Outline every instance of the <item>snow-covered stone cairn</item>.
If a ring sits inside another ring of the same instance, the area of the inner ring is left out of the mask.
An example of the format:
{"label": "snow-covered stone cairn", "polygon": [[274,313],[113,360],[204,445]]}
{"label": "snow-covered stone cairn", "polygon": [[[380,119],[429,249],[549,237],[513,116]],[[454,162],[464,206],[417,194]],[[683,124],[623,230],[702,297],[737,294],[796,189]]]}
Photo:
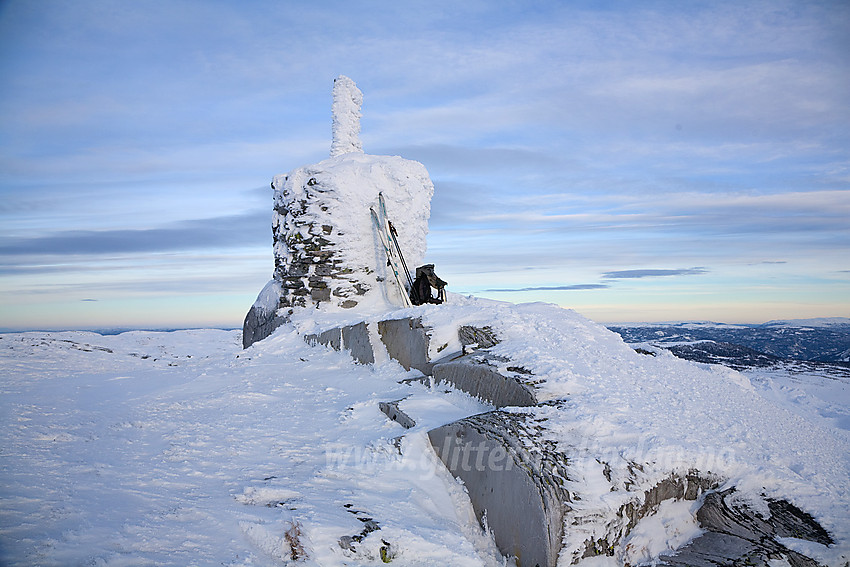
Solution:
{"label": "snow-covered stone cairn", "polygon": [[[835,543],[829,532],[793,501],[818,492],[792,467],[786,476],[763,457],[777,450],[771,432],[784,426],[789,415],[765,408],[747,378],[733,372],[700,368],[656,350],[634,350],[617,335],[571,311],[544,304],[512,305],[450,294],[447,303],[400,310],[399,288],[387,272],[386,256],[373,229],[369,211],[383,194],[409,264],[415,265],[423,259],[432,186],[423,165],[400,158],[364,155],[358,134],[362,95],[348,77],[335,80],[333,138],[330,159],[274,178],[275,273],[245,318],[243,345],[247,347],[287,320],[307,342],[347,351],[358,364],[380,364],[393,359],[409,373],[403,381],[413,397],[425,387],[437,396],[448,387],[467,393],[492,409],[446,422],[397,393],[376,404],[387,417],[416,436],[425,428],[434,455],[464,487],[477,520],[490,532],[497,549],[519,567],[559,567],[606,555],[594,565],[658,565],[668,567],[715,567],[719,565],[833,566],[811,558]],[[364,530],[359,536],[340,536],[337,546],[347,558],[375,560],[362,544],[371,532]],[[751,446],[759,435],[770,438],[752,462],[734,449]],[[391,546],[381,535],[382,553]],[[391,443],[401,453],[404,443]]]}
{"label": "snow-covered stone cairn", "polygon": [[395,156],[376,156],[364,154],[359,136],[362,94],[350,77],[341,76],[334,80],[332,141],[329,159],[275,176],[271,184],[274,194],[274,211],[272,223],[275,268],[272,279],[261,292],[246,317],[243,327],[243,344],[245,348],[267,336],[290,317],[295,309],[308,308],[361,312],[365,314],[390,310],[402,305],[397,290],[389,281],[384,253],[375,234],[369,209],[377,204],[379,192],[383,194],[390,217],[399,233],[398,239],[409,265],[420,265],[424,257],[433,185],[423,164]]}

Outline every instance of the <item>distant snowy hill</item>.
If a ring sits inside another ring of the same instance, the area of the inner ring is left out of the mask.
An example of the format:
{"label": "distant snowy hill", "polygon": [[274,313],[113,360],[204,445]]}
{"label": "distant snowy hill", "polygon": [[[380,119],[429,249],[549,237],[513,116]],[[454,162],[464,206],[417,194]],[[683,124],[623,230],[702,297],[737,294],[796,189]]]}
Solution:
{"label": "distant snowy hill", "polygon": [[633,322],[612,323],[611,326],[624,328],[671,327],[690,329],[711,328],[718,328],[722,329],[739,328],[783,327],[796,328],[813,328],[841,326],[850,326],[850,318],[839,317],[796,319],[782,320],[774,320],[764,323],[746,323],[734,324],[711,321],[691,321]]}
{"label": "distant snowy hill", "polygon": [[829,318],[794,319],[790,320],[773,320],[762,325],[765,327],[778,327],[801,328],[847,327],[850,327],[850,318],[838,317],[833,317]]}
{"label": "distant snowy hill", "polygon": [[666,321],[662,322],[630,322],[614,323],[610,324],[611,327],[624,328],[666,328],[699,329],[707,329],[720,328],[724,329],[735,328],[749,328],[757,325],[739,324],[731,324],[719,322],[707,321]]}
{"label": "distant snowy hill", "polygon": [[611,325],[607,328],[619,333],[628,343],[652,342],[667,345],[700,341],[713,341],[737,345],[780,358],[803,361],[828,362],[850,362],[850,318],[822,318],[801,320],[773,321],[764,324],[736,325],[708,322],[630,323]]}

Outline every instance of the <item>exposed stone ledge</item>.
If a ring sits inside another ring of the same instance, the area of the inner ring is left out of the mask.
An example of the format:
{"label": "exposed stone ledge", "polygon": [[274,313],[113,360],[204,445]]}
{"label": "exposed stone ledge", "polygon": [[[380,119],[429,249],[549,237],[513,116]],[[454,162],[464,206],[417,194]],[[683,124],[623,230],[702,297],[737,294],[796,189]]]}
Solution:
{"label": "exposed stone ledge", "polygon": [[534,433],[535,423],[525,415],[497,411],[473,416],[432,430],[427,434],[437,454],[452,474],[464,482],[477,517],[492,530],[498,549],[506,555],[516,557],[518,566],[555,567],[561,546],[565,512],[569,507],[570,496],[564,485],[569,464],[565,456],[550,447],[532,452],[526,449],[529,440],[537,438],[536,445],[543,443]]}
{"label": "exposed stone ledge", "polygon": [[[566,487],[571,479],[571,457],[542,434],[546,427],[545,418],[539,419],[532,413],[497,411],[477,415],[431,430],[429,437],[434,450],[452,474],[463,481],[478,519],[492,530],[496,544],[502,553],[515,557],[518,567],[556,567],[575,496]],[[662,502],[673,500],[704,500],[695,517],[704,533],[672,555],[662,557],[656,565],[668,567],[711,567],[739,565],[767,566],[775,560],[785,560],[791,567],[819,567],[818,563],[782,545],[777,538],[792,537],[828,545],[833,543],[828,533],[809,515],[784,500],[765,500],[770,512],[767,518],[728,497],[735,489],[717,490],[723,479],[711,474],[693,470],[683,475],[672,474],[648,490],[638,491],[605,522],[607,532],[585,542],[584,548],[574,560],[603,555],[612,556],[640,520],[655,513]]]}
{"label": "exposed stone ledge", "polygon": [[[506,555],[515,557],[518,567],[556,567],[574,497],[566,487],[570,479],[571,457],[544,436],[546,418],[536,418],[534,411],[516,412],[497,410],[466,418],[431,430],[428,434],[432,447],[451,473],[464,482],[478,520],[492,530],[497,547]],[[705,533],[671,556],[665,556],[656,564],[668,567],[716,567],[722,565],[746,565],[767,566],[771,560],[783,559],[793,567],[819,567],[816,562],[783,546],[777,539],[786,535],[830,545],[831,538],[811,516],[782,500],[766,501],[771,513],[768,519],[726,498],[735,489],[717,490],[723,479],[694,470],[684,475],[671,475],[648,490],[638,491],[609,519],[606,532],[586,541],[573,560],[600,555],[612,555],[641,519],[655,513],[662,501],[705,499],[696,516]],[[405,318],[337,328],[304,337],[307,342],[349,351],[354,359],[364,364],[375,362],[371,338],[378,336],[389,355],[407,369],[417,369],[437,383],[447,383],[497,407],[555,405],[559,402],[538,403],[530,372],[485,350],[499,342],[490,330],[464,326],[457,330],[464,351],[432,362],[428,355],[432,331],[418,318]],[[380,410],[406,428],[416,426],[413,418],[399,409],[398,402],[380,402]]]}
{"label": "exposed stone ledge", "polygon": [[458,389],[497,407],[516,406],[532,406],[538,403],[533,385],[525,380],[526,376],[521,373],[512,373],[507,376],[499,372],[496,366],[490,363],[491,358],[484,354],[471,354],[443,363],[433,365],[433,378],[436,383],[444,382],[449,383]]}
{"label": "exposed stone ledge", "polygon": [[[379,337],[389,356],[400,363],[406,370],[415,369],[427,376],[433,376],[435,383],[446,383],[496,407],[517,406],[532,406],[538,403],[534,386],[529,379],[530,373],[517,366],[507,366],[512,371],[500,372],[499,368],[511,361],[492,356],[484,349],[495,345],[497,341],[491,330],[462,325],[458,330],[459,339],[465,351],[471,349],[471,354],[453,353],[432,362],[429,357],[429,347],[433,329],[424,326],[420,318],[404,318],[380,321],[376,324]],[[338,350],[347,350],[358,363],[367,364],[375,361],[374,350],[366,324],[361,323],[351,326],[331,329],[318,334],[306,335],[305,340],[311,344],[322,344]]]}
{"label": "exposed stone ledge", "polygon": [[433,365],[429,358],[430,329],[424,327],[420,318],[405,318],[401,319],[380,321],[377,325],[379,334],[389,356],[400,363],[407,370],[416,369],[429,376]]}
{"label": "exposed stone ledge", "polygon": [[790,567],[819,567],[817,562],[785,547],[776,538],[791,537],[829,545],[833,543],[831,537],[811,516],[784,500],[766,500],[770,514],[767,519],[755,511],[730,501],[729,497],[736,489],[732,489],[707,494],[703,504],[697,513],[697,518],[705,533],[682,548],[673,556],[662,560],[657,565],[665,567],[714,567],[718,565],[742,565],[767,566],[784,559]]}
{"label": "exposed stone ledge", "polygon": [[242,336],[243,348],[247,348],[256,342],[268,337],[276,329],[286,322],[286,318],[277,315],[276,311],[271,311],[263,309],[254,304],[247,314],[243,323],[243,332]]}
{"label": "exposed stone ledge", "polygon": [[379,402],[379,408],[389,419],[398,423],[407,430],[415,427],[416,423],[407,413],[400,409],[399,404],[402,400],[397,400],[390,402]]}
{"label": "exposed stone ledge", "polygon": [[306,342],[313,345],[320,344],[331,347],[336,350],[347,350],[358,363],[365,364],[370,364],[375,362],[374,352],[369,336],[368,326],[364,321],[357,324],[340,328],[333,328],[318,334],[311,334],[304,337]]}

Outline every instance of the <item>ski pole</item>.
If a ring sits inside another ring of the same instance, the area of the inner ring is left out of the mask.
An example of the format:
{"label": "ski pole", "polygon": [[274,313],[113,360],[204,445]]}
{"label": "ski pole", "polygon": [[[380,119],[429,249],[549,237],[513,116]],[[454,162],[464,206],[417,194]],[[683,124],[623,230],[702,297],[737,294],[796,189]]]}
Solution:
{"label": "ski pole", "polygon": [[398,234],[393,224],[389,221],[387,221],[391,232],[394,238],[393,239],[396,249],[397,250],[404,269],[409,283],[412,290],[414,283],[403,255],[401,251],[400,246],[398,240]]}

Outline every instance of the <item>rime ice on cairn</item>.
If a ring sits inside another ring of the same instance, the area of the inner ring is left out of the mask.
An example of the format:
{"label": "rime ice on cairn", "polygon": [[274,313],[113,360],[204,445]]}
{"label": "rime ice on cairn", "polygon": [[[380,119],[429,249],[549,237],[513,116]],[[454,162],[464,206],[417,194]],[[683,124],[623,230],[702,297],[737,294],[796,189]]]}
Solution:
{"label": "rime ice on cairn", "polygon": [[420,265],[424,258],[433,185],[423,164],[395,156],[372,156],[363,153],[359,137],[362,94],[350,78],[341,75],[333,83],[333,139],[329,159],[273,177],[274,211],[272,224],[275,265],[273,277],[260,293],[243,323],[243,344],[245,348],[267,336],[290,317],[296,309],[317,307],[325,311],[355,311],[365,314],[393,310],[402,304],[397,290],[389,283],[391,279],[368,209],[376,205],[379,193],[383,193],[389,213],[399,234],[399,242],[410,265]]}
{"label": "rime ice on cairn", "polygon": [[362,99],[362,93],[356,86],[353,80],[345,76],[341,76],[334,80],[332,112],[333,116],[332,129],[332,141],[330,157],[336,157],[348,153],[363,153],[361,140],[359,140]]}

